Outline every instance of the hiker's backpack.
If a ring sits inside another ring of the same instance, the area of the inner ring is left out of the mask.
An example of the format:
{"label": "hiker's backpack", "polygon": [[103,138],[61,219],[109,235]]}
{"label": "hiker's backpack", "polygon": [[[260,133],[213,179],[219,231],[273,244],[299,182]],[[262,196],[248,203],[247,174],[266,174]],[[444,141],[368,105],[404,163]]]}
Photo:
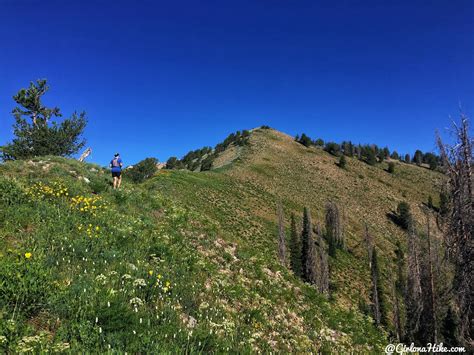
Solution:
{"label": "hiker's backpack", "polygon": [[120,164],[118,162],[118,158],[116,157],[112,160],[111,165],[113,167],[120,167]]}

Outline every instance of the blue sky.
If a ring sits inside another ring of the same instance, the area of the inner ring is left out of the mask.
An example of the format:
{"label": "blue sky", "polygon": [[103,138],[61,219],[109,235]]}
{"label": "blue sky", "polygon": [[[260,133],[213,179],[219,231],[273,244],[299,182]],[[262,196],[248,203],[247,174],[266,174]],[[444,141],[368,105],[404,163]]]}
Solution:
{"label": "blue sky", "polygon": [[90,119],[84,134],[93,150],[91,161],[106,165],[115,151],[119,151],[128,165],[151,155],[165,161],[171,155],[181,156],[190,150],[218,143],[230,132],[266,124],[292,135],[303,132],[327,140],[375,143],[411,153],[418,148],[428,152],[434,149],[434,131],[449,126],[449,114],[457,118],[459,102],[470,116],[474,116],[474,1],[278,1],[143,1],[64,1],[0,0],[0,146],[12,138],[12,95],[36,78],[47,78],[51,87],[44,100],[46,104],[59,106],[66,116],[77,110],[86,110]]}

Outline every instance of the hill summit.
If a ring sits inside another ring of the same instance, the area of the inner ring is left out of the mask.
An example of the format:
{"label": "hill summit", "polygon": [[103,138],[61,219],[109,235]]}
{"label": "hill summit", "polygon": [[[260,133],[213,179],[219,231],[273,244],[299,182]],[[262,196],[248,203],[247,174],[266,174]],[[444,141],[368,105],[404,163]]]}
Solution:
{"label": "hill summit", "polygon": [[[388,217],[402,200],[410,206],[415,219],[422,223],[425,213],[422,206],[431,196],[435,197],[441,174],[422,167],[397,162],[393,173],[387,172],[388,162],[372,166],[353,158],[348,158],[344,169],[337,165],[338,158],[317,147],[305,147],[286,134],[270,129],[259,129],[249,131],[244,145],[230,144],[214,155],[211,171],[161,170],[143,183],[135,184],[125,179],[122,191],[110,190],[107,171],[95,165],[54,157],[45,157],[24,161],[13,161],[0,165],[1,321],[0,346],[11,351],[71,350],[75,352],[154,352],[295,351],[381,351],[388,341],[393,322],[377,328],[370,314],[371,275],[364,239],[369,229],[380,260],[381,280],[386,290],[386,314],[391,319],[393,285],[396,275],[393,265],[397,243],[406,248],[406,233]],[[329,293],[323,294],[292,271],[288,260],[282,265],[278,257],[278,205],[283,210],[283,227],[289,244],[290,216],[294,214],[298,235],[301,231],[303,207],[309,209],[315,229],[325,230],[327,203],[338,205],[345,245],[328,259],[330,272]]]}

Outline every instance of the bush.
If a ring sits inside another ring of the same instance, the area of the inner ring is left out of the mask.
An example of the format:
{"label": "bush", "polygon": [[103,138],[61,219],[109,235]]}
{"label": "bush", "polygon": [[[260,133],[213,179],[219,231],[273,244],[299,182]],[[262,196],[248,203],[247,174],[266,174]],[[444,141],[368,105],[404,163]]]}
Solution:
{"label": "bush", "polygon": [[7,206],[11,206],[20,203],[24,201],[24,195],[23,191],[19,185],[14,180],[10,180],[2,177],[0,177],[0,204]]}
{"label": "bush", "polygon": [[94,194],[98,194],[104,192],[108,190],[110,185],[110,180],[104,176],[100,177],[94,177],[90,179],[90,181],[89,185],[91,189],[91,190]]}
{"label": "bush", "polygon": [[312,142],[311,138],[304,133],[303,133],[299,139],[298,138],[298,142],[306,147],[309,147],[312,143]]}
{"label": "bush", "polygon": [[406,202],[400,202],[397,207],[397,224],[402,227],[402,228],[407,229],[409,228],[412,222],[412,217],[409,204]]}
{"label": "bush", "polygon": [[131,180],[137,183],[142,182],[152,176],[158,170],[157,165],[158,162],[156,158],[146,158],[138,163],[132,168],[127,170],[127,174]]}
{"label": "bush", "polygon": [[392,174],[395,172],[395,164],[394,162],[390,162],[388,165],[388,169],[387,171]]}
{"label": "bush", "polygon": [[328,152],[333,155],[337,156],[340,152],[341,150],[340,145],[334,142],[327,142],[324,148],[324,150]]}
{"label": "bush", "polygon": [[345,169],[346,165],[346,159],[345,155],[341,155],[340,159],[339,160],[338,166],[343,169]]}

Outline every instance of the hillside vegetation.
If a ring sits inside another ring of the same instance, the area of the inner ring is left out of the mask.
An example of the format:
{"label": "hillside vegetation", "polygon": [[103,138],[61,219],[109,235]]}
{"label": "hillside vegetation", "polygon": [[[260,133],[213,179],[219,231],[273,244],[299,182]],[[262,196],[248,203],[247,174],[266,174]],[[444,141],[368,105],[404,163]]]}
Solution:
{"label": "hillside vegetation", "polygon": [[[366,309],[369,302],[370,272],[364,240],[365,223],[374,237],[384,284],[390,295],[395,275],[393,261],[396,241],[405,245],[406,234],[387,217],[402,200],[408,202],[416,219],[423,223],[422,205],[430,196],[436,197],[440,174],[424,168],[397,162],[394,173],[387,173],[387,162],[373,166],[348,157],[345,170],[337,166],[337,158],[316,147],[305,147],[283,133],[268,129],[252,130],[247,144],[227,154],[232,163],[226,163],[226,149],[214,158],[220,168],[209,171],[163,170],[139,185],[126,180],[122,191],[110,191],[107,171],[99,167],[62,158],[46,157],[0,164],[0,346],[5,351],[51,350],[139,352],[176,351],[289,351],[380,352],[387,343],[389,328],[377,328]],[[329,298],[320,294],[279,263],[277,255],[277,203],[282,202],[288,231],[290,212],[300,218],[304,207],[309,206],[314,224],[323,224],[325,204],[333,200],[342,210],[346,250],[338,250],[335,258],[330,258],[331,294]]]}

